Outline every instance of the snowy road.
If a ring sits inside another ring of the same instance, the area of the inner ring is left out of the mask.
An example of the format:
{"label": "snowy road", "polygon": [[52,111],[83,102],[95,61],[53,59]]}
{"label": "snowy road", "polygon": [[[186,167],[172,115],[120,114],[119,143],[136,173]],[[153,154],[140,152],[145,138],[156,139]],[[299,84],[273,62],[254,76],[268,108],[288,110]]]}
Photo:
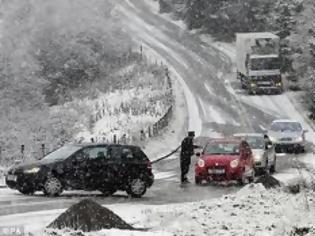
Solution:
{"label": "snowy road", "polygon": [[[230,135],[236,132],[261,131],[261,127],[267,127],[273,119],[289,117],[302,121],[310,131],[307,135],[308,140],[313,141],[310,137],[315,137],[314,133],[295,109],[287,94],[274,96],[249,96],[243,95],[232,71],[233,63],[231,56],[221,51],[210,43],[202,41],[199,36],[188,32],[179,25],[170,21],[157,13],[157,3],[146,0],[127,0],[117,7],[117,11],[125,20],[125,30],[131,32],[136,43],[143,45],[145,52],[168,64],[171,72],[171,76],[179,80],[181,85],[184,89],[188,110],[190,111],[188,124],[190,129],[196,130],[202,136],[215,136]],[[113,197],[105,198],[97,193],[67,192],[58,198],[47,198],[40,194],[33,196],[23,196],[17,192],[6,189],[0,189],[0,215],[6,215],[24,212],[66,208],[81,199],[87,197],[93,197],[102,204],[134,203],[149,204],[163,204],[192,201],[196,201],[219,197],[223,195],[237,191],[239,187],[234,185],[228,186],[207,186],[199,187],[192,184],[186,188],[179,188],[178,159],[171,159],[158,164],[155,168],[157,179],[154,185],[142,199],[130,199],[123,193],[117,193]],[[278,172],[284,172],[294,167],[294,157],[286,155],[278,157]],[[189,179],[193,179],[193,171],[191,170]]]}

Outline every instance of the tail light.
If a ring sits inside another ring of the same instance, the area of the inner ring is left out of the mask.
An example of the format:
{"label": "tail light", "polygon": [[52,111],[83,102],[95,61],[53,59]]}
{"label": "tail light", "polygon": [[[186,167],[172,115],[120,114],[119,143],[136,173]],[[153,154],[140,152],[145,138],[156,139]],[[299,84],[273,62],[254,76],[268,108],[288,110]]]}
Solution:
{"label": "tail light", "polygon": [[152,164],[149,160],[147,163],[147,166],[148,170],[152,171]]}

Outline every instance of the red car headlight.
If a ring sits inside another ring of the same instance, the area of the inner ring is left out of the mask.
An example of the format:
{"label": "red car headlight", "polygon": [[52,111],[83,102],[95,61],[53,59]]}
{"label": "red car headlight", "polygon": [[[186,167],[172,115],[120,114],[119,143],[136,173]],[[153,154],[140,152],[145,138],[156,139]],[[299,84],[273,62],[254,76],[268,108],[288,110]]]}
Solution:
{"label": "red car headlight", "polygon": [[236,159],[230,162],[230,166],[231,168],[235,168],[238,167],[239,163],[239,161],[240,160]]}
{"label": "red car headlight", "polygon": [[205,161],[203,159],[199,159],[197,163],[197,165],[201,168],[203,168],[205,165]]}

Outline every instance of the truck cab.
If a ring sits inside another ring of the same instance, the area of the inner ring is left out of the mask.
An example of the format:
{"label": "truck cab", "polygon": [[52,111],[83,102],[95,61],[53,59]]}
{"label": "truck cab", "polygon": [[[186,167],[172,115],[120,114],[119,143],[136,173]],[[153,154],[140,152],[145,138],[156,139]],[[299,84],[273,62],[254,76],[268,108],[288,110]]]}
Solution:
{"label": "truck cab", "polygon": [[236,34],[237,62],[237,78],[240,80],[242,89],[246,89],[249,94],[265,93],[269,94],[274,93],[282,93],[282,81],[280,69],[279,46],[279,37],[271,33],[264,32],[266,33],[242,33]]}

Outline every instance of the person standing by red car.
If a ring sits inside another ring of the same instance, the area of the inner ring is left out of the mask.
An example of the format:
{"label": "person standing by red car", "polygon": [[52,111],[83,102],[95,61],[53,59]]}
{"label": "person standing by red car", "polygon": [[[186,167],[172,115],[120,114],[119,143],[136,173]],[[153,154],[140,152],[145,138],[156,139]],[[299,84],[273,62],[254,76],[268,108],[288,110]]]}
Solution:
{"label": "person standing by red car", "polygon": [[194,150],[195,148],[199,148],[199,146],[193,144],[193,140],[195,136],[195,132],[193,131],[189,131],[188,134],[188,136],[184,138],[181,144],[180,160],[181,176],[181,183],[189,183],[189,181],[187,177],[187,173],[188,174],[191,162],[191,156],[194,155]]}

